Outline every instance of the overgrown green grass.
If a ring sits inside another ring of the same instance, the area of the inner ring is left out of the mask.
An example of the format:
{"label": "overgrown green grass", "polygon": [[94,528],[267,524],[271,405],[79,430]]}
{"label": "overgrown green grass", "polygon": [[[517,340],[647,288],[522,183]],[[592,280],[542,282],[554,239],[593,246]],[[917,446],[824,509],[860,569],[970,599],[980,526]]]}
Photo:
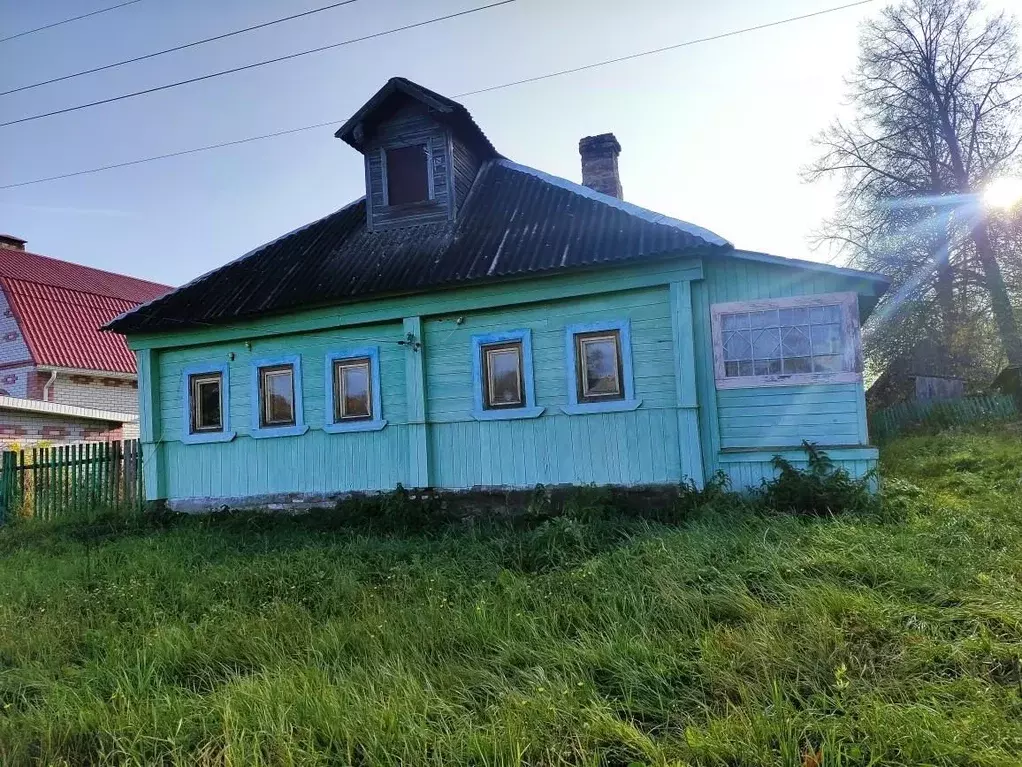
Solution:
{"label": "overgrown green grass", "polygon": [[722,496],[678,525],[579,514],[530,526],[450,529],[430,536],[369,534],[339,528],[330,515],[293,518],[258,516],[141,522],[108,518],[57,525],[24,525],[0,532],[0,760],[1,764],[404,765],[855,765],[894,764],[1017,765],[1022,756],[1022,428],[1008,426],[995,432],[947,434],[894,441],[884,454],[888,514],[806,518],[758,512]]}

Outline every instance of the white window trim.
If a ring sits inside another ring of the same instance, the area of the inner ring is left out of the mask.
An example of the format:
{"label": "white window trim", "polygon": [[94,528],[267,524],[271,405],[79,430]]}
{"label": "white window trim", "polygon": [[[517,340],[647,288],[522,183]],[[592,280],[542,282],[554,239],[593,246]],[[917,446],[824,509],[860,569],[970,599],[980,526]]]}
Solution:
{"label": "white window trim", "polygon": [[[862,354],[857,295],[854,291],[783,298],[713,304],[711,308],[711,325],[716,389],[726,389],[862,382]],[[832,305],[841,306],[842,323],[842,338],[847,341],[842,350],[842,371],[831,373],[810,373],[731,377],[726,377],[723,344],[722,316],[726,314],[788,308],[799,308]]]}

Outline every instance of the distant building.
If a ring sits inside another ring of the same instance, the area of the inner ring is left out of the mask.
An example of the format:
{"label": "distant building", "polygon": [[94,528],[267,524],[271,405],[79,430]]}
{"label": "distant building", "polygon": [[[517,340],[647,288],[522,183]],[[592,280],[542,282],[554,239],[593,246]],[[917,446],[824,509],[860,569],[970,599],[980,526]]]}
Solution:
{"label": "distant building", "polygon": [[868,407],[872,411],[907,402],[925,402],[962,398],[966,393],[966,379],[956,374],[963,366],[949,351],[936,342],[925,340],[915,346],[910,356],[893,361],[871,386],[866,394]]}
{"label": "distant building", "polygon": [[86,440],[130,438],[138,434],[138,403],[135,358],[122,336],[100,332],[98,328],[119,315],[168,292],[169,287],[27,252],[24,239],[0,234],[0,443],[68,442]]}

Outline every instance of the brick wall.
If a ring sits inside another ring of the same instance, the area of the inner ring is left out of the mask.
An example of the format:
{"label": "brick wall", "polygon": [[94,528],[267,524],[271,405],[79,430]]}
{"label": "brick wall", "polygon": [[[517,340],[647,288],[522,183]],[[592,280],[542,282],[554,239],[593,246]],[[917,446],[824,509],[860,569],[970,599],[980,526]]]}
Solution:
{"label": "brick wall", "polygon": [[[124,435],[124,430],[121,424],[63,417],[59,416],[9,411],[0,411],[0,448],[7,449],[14,445],[29,446],[43,442],[54,444],[85,441],[104,441],[131,438]],[[138,425],[132,424],[135,430]]]}
{"label": "brick wall", "polygon": [[29,388],[35,373],[35,365],[30,363],[25,365],[0,368],[0,393],[4,393],[8,396],[24,398],[30,397]]}
{"label": "brick wall", "polygon": [[4,293],[0,289],[0,365],[15,362],[30,362],[32,359],[19,327]]}
{"label": "brick wall", "polygon": [[[105,410],[122,413],[138,413],[139,407],[137,381],[93,376],[71,375],[59,373],[50,390],[50,401],[58,403]],[[42,380],[43,385],[48,379],[48,374],[36,373]]]}

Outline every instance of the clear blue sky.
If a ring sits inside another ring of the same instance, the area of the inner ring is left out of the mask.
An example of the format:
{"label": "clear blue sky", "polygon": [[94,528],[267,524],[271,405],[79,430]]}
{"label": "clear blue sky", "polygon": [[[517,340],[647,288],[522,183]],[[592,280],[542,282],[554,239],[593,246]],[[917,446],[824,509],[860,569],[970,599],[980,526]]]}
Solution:
{"label": "clear blue sky", "polygon": [[[612,130],[622,143],[621,170],[626,200],[708,227],[742,247],[794,257],[825,259],[830,254],[810,252],[807,237],[832,210],[834,187],[803,184],[797,170],[814,156],[810,139],[843,108],[844,78],[855,63],[858,21],[882,7],[879,3],[615,65],[462,99],[498,149],[512,160],[579,181],[578,138]],[[659,0],[520,0],[508,6],[239,74],[96,108],[0,129],[0,185],[328,120],[344,121],[390,76],[401,74],[448,95],[839,5],[842,0],[726,0],[717,3]],[[326,129],[86,176],[0,192],[0,230],[24,237],[35,252],[177,285],[283,233],[335,210],[364,193],[361,157]],[[0,90],[166,47],[325,4],[327,0],[143,0],[131,6],[0,44]],[[483,4],[483,0],[361,0],[349,6],[128,67],[0,98],[3,121],[357,36]],[[0,0],[0,37],[115,3],[111,0]]]}

